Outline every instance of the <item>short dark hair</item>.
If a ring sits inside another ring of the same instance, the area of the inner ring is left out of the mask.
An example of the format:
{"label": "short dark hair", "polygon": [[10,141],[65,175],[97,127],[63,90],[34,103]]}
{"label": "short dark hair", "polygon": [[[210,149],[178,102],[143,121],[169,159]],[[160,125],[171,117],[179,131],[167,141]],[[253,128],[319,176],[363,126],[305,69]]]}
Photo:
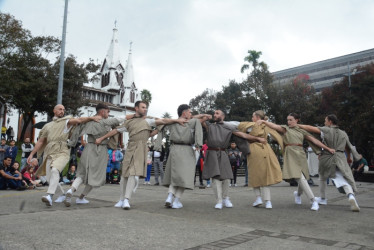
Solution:
{"label": "short dark hair", "polygon": [[9,159],[13,159],[9,156],[5,156],[3,160]]}
{"label": "short dark hair", "polygon": [[332,122],[334,125],[338,125],[338,119],[336,115],[332,114],[326,116],[328,120]]}
{"label": "short dark hair", "polygon": [[146,105],[147,107],[148,105],[149,104],[145,101],[141,100],[135,102],[135,107],[138,107],[139,108],[140,103],[142,103]]}
{"label": "short dark hair", "polygon": [[109,111],[109,107],[106,105],[102,103],[99,103],[96,107],[96,112],[98,112],[103,109],[108,109]]}
{"label": "short dark hair", "polygon": [[186,104],[182,104],[178,107],[177,111],[178,115],[179,118],[181,116],[184,111],[190,109],[190,106]]}
{"label": "short dark hair", "polygon": [[221,112],[225,118],[226,116],[226,114],[224,109],[218,108],[219,109],[215,109],[221,111]]}
{"label": "short dark hair", "polygon": [[299,114],[292,112],[287,116],[292,116],[296,121],[297,119],[299,123],[301,121],[300,116]]}
{"label": "short dark hair", "polygon": [[11,140],[9,141],[11,142],[17,142],[13,139]]}

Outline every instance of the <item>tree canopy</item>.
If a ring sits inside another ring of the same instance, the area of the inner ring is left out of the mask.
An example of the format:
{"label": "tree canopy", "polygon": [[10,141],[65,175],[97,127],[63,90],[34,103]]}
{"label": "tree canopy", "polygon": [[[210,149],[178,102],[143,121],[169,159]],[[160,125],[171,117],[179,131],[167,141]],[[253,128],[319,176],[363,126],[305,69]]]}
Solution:
{"label": "tree canopy", "polygon": [[[59,67],[59,62],[58,53],[60,49],[60,39],[49,36],[32,36],[30,31],[22,27],[22,23],[9,14],[0,13],[0,92],[1,101],[14,108],[19,110],[24,116],[24,126],[21,133],[21,138],[23,138],[24,133],[35,112],[46,113],[52,116],[52,109],[56,105]],[[74,56],[70,55],[65,59],[65,66],[63,96],[63,103],[66,107],[67,113],[76,114],[79,107],[83,106],[83,98],[81,98],[83,83],[88,81],[88,73],[92,71],[95,67],[92,61],[87,66],[77,63]],[[48,59],[49,56],[53,56],[53,60]]]}
{"label": "tree canopy", "polygon": [[369,158],[373,156],[374,146],[374,98],[374,63],[358,69],[357,74],[351,76],[351,88],[349,88],[348,77],[344,78],[341,83],[336,84],[332,87],[324,89],[319,95],[309,83],[309,76],[304,74],[297,76],[287,84],[280,86],[273,84],[272,76],[266,63],[260,60],[261,52],[249,49],[248,54],[244,59],[245,63],[241,69],[241,73],[246,73],[246,77],[242,82],[230,81],[219,91],[205,89],[201,94],[190,100],[190,105],[193,113],[211,113],[218,108],[227,111],[226,120],[250,121],[253,112],[260,109],[265,111],[272,121],[279,124],[287,124],[287,115],[293,112],[300,114],[301,118],[301,123],[315,125],[323,125],[324,119],[327,114],[336,114],[340,121],[340,127],[347,132],[351,140],[361,152]]}

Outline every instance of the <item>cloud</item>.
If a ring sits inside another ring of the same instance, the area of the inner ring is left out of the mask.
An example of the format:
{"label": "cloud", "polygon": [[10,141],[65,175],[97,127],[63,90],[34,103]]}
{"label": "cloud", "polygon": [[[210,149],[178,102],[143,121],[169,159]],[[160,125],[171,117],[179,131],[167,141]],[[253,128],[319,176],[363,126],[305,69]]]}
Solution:
{"label": "cloud", "polygon": [[[262,51],[261,59],[269,65],[271,71],[280,70],[372,48],[374,37],[374,17],[372,13],[374,2],[367,0],[353,0],[277,1],[269,0],[259,1],[237,0],[162,0],[154,1],[148,0],[126,1],[75,0],[69,2],[68,28],[66,52],[76,56],[79,62],[88,62],[89,57],[103,62],[109,46],[115,19],[117,24],[122,60],[125,64],[129,47],[129,42],[133,40],[133,60],[136,85],[141,89],[149,89],[154,97],[150,107],[150,115],[160,116],[165,112],[170,112],[175,118],[178,105],[187,102],[207,88],[219,90],[232,79],[239,81],[245,76],[239,72],[249,49]],[[24,26],[32,31],[33,35],[53,35],[61,38],[64,1],[35,0],[31,1],[17,0],[7,0],[2,2],[1,8],[2,12],[9,12],[22,21]]]}

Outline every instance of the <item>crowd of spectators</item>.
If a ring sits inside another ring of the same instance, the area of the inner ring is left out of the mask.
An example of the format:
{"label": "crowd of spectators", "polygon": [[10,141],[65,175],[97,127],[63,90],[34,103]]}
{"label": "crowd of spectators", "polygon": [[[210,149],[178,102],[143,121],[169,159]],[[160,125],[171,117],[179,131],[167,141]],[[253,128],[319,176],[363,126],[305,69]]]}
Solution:
{"label": "crowd of spectators", "polygon": [[[25,138],[24,142],[21,145],[21,153],[16,145],[13,128],[11,126],[7,129],[3,126],[1,132],[0,157],[0,190],[10,189],[19,190],[33,189],[37,187],[48,185],[45,176],[38,176],[36,173],[39,167],[40,159],[33,159],[29,164],[26,161],[34,147],[29,138]],[[119,147],[116,149],[108,149],[108,159],[106,179],[108,184],[119,184],[121,177],[121,163],[124,157],[124,150]],[[66,170],[61,173],[61,180],[60,184],[71,185],[76,178],[77,164],[79,158],[84,150],[85,142],[83,141],[74,149],[72,149],[71,159]],[[163,174],[162,167],[164,160],[164,152],[156,152],[149,148],[149,152],[147,156],[147,175],[144,184],[150,185],[151,171],[152,167],[156,167],[155,180],[154,186],[158,184],[158,171],[160,171],[162,183]],[[234,179],[231,180],[231,186],[237,186],[236,180],[237,178],[237,170],[241,167],[247,170],[245,157],[241,157],[241,153],[233,142],[227,150],[228,155],[232,168]],[[206,180],[206,187],[202,178],[202,172],[204,165],[204,160],[207,147],[206,142],[202,148],[196,151],[196,173],[199,177],[199,184],[200,188],[210,187],[210,180]],[[361,160],[352,164],[352,171],[355,179],[361,176],[364,170],[368,168],[368,163],[363,157]],[[247,171],[245,171],[246,175],[246,181],[245,186],[248,186],[248,181]],[[18,152],[21,156],[19,163],[16,159]],[[160,157],[162,163],[154,165]],[[371,164],[374,164],[374,157],[372,157]]]}

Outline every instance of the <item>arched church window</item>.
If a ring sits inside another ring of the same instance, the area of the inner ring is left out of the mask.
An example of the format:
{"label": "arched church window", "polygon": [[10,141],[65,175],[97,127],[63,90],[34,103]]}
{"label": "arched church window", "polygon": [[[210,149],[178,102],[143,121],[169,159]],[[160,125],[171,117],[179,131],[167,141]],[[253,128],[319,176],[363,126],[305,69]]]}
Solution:
{"label": "arched church window", "polygon": [[124,97],[124,91],[121,91],[120,100],[122,101],[120,101],[122,104]]}
{"label": "arched church window", "polygon": [[133,103],[135,102],[135,92],[132,90],[131,89],[130,96],[130,102]]}
{"label": "arched church window", "polygon": [[120,82],[120,77],[117,71],[116,73],[115,71],[117,83],[120,85],[121,81]]}
{"label": "arched church window", "polygon": [[102,75],[101,80],[101,86],[102,88],[105,87],[105,75]]}

